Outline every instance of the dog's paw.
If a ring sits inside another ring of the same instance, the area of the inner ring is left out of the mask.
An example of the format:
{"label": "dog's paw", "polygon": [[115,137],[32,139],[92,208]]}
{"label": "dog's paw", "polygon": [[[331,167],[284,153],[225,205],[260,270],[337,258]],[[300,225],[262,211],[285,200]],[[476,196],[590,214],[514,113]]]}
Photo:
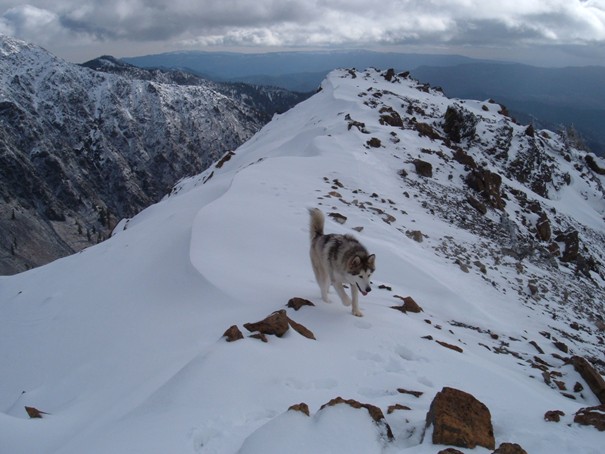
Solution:
{"label": "dog's paw", "polygon": [[332,303],[332,302],[329,297],[325,296],[327,297],[322,297],[322,299],[325,303],[329,304]]}
{"label": "dog's paw", "polygon": [[352,314],[357,317],[363,317],[363,313],[362,312],[358,310],[354,310],[353,312],[352,310]]}
{"label": "dog's paw", "polygon": [[347,306],[351,306],[352,302],[351,300],[347,298],[348,299],[343,299],[342,302],[343,305],[349,307]]}

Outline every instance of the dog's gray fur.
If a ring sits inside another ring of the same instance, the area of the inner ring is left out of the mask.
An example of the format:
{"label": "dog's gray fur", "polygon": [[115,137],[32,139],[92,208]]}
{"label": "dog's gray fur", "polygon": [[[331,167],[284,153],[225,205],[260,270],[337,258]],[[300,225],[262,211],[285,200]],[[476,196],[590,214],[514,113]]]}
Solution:
{"label": "dog's gray fur", "polygon": [[[342,302],[346,306],[352,305],[352,314],[361,317],[363,315],[359,308],[358,297],[359,290],[365,295],[371,291],[370,278],[375,269],[375,254],[370,255],[364,246],[352,235],[324,234],[324,227],[325,219],[323,213],[317,208],[309,209],[310,217],[310,256],[313,270],[318,284],[320,288],[323,301],[329,302],[328,293],[329,285],[333,285]],[[343,286],[344,282],[348,284],[351,290],[351,299],[346,293]]]}

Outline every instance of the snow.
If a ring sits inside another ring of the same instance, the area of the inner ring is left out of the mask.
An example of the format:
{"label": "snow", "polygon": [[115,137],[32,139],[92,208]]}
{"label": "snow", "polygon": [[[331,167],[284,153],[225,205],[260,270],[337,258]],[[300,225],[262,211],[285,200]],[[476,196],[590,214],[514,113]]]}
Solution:
{"label": "snow", "polygon": [[[374,111],[361,101],[359,90],[387,88],[398,101],[409,96],[444,112],[449,100],[437,94],[419,92],[412,82],[393,86],[371,70],[354,80],[337,71],[330,75],[321,92],[274,120],[242,147],[226,163],[180,183],[169,197],[119,225],[111,239],[80,253],[13,277],[0,277],[0,453],[203,453],[340,452],[433,454],[446,446],[433,446],[429,429],[423,438],[426,413],[435,394],[447,385],[471,393],[490,409],[497,443],[515,442],[532,454],[559,452],[601,453],[603,435],[594,429],[573,424],[573,415],[579,408],[599,404],[588,388],[573,401],[545,384],[539,371],[515,356],[493,352],[504,341],[525,359],[538,355],[530,340],[542,345],[545,360],[558,365],[571,388],[581,377],[550,354],[560,352],[538,333],[560,326],[539,305],[523,304],[504,270],[488,270],[492,283],[477,273],[465,273],[433,248],[448,235],[463,243],[475,243],[477,237],[432,215],[396,173],[402,167],[413,173],[406,156],[434,161],[437,182],[444,191],[458,183],[462,170],[449,163],[450,181],[435,155],[420,152],[429,140],[401,133],[402,144],[391,145],[389,128],[377,124]],[[308,261],[308,206],[344,213],[348,218],[344,225],[327,220],[326,231],[355,234],[378,258],[373,291],[360,300],[364,318],[354,317],[332,292],[332,304],[323,304]],[[282,308],[295,295],[313,301],[317,306],[288,311],[289,317],[311,329],[318,340],[309,340],[291,329],[281,339],[270,335],[268,344],[248,337],[229,344],[221,335],[230,326],[257,321]],[[554,204],[603,232],[602,203],[577,196],[574,182]],[[319,409],[338,395],[381,407],[396,439],[388,443],[365,410],[341,405]],[[393,295],[412,296],[425,312],[403,314],[390,308],[401,303]],[[362,210],[351,201],[369,202],[398,219],[391,226],[376,211]],[[346,114],[367,124],[370,136],[347,128]],[[560,424],[543,421],[544,412],[557,409],[566,412]],[[49,414],[39,420],[29,420],[23,406],[33,406]],[[419,244],[401,232],[420,229],[428,238]],[[309,404],[311,417],[287,409],[300,401]],[[385,147],[375,150],[362,146],[372,136],[379,137]],[[397,402],[412,408],[387,414],[386,409]],[[462,354],[435,343],[439,340],[463,348]],[[420,398],[397,392],[399,388],[423,392]],[[348,205],[327,193],[337,190]],[[462,452],[490,453],[480,447]]]}

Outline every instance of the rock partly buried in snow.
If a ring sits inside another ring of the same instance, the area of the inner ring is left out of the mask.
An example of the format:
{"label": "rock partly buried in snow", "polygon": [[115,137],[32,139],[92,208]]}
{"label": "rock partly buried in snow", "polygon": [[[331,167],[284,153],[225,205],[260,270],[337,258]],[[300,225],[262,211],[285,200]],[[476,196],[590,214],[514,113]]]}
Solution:
{"label": "rock partly buried in snow", "polygon": [[249,332],[256,333],[251,336],[267,342],[266,335],[274,335],[281,338],[288,330],[291,327],[300,334],[307,338],[315,340],[316,339],[313,333],[303,325],[294,321],[287,316],[286,310],[282,309],[277,311],[260,321],[253,323],[247,323],[243,325]]}
{"label": "rock partly buried in snow", "polygon": [[25,410],[30,418],[31,419],[38,419],[43,418],[43,415],[47,415],[48,413],[41,411],[38,409],[34,407],[24,406]]}
{"label": "rock partly buried in snow", "polygon": [[357,409],[365,408],[371,417],[381,429],[389,440],[393,440],[394,438],[391,428],[387,422],[381,409],[373,405],[369,404],[361,403],[355,400],[351,399],[346,400],[341,397],[336,397],[320,407],[320,411],[328,407],[345,404]]}
{"label": "rock partly buried in snow", "polygon": [[309,408],[307,404],[303,402],[300,402],[302,403],[291,405],[288,409],[288,411],[296,411],[301,412],[310,417],[310,413]]}
{"label": "rock partly buried in snow", "polygon": [[445,386],[436,396],[431,404],[426,420],[426,427],[433,426],[433,433],[432,440],[434,444],[443,444],[466,448],[474,448],[479,445],[489,449],[495,449],[495,442],[490,411],[486,406],[469,393]]}
{"label": "rock partly buried in snow", "polygon": [[560,420],[561,416],[565,416],[564,412],[560,410],[554,410],[550,411],[547,411],[544,416],[544,420],[546,421],[553,422],[560,422]]}
{"label": "rock partly buried in snow", "polygon": [[519,445],[515,443],[503,443],[491,454],[527,454],[527,451],[526,451]]}
{"label": "rock partly buried in snow", "polygon": [[419,313],[424,311],[416,302],[411,296],[402,297],[398,295],[393,296],[400,299],[403,301],[403,305],[399,306],[391,306],[391,308],[398,310],[404,313],[410,312],[415,313]]}
{"label": "rock partly buried in snow", "polygon": [[226,338],[227,342],[232,342],[243,338],[244,337],[242,333],[236,325],[233,325],[225,331],[223,335]]}
{"label": "rock partly buried in snow", "polygon": [[278,337],[282,337],[285,334],[289,327],[288,322],[288,318],[285,310],[278,310],[262,320],[254,323],[247,323],[243,325],[249,332],[260,332],[264,334],[274,335]]}
{"label": "rock partly buried in snow", "polygon": [[429,163],[425,161],[419,159],[415,159],[413,162],[417,174],[423,177],[429,178],[433,176],[433,172],[432,165]]}
{"label": "rock partly buried in snow", "polygon": [[310,301],[302,298],[296,297],[294,297],[289,300],[287,304],[287,307],[292,308],[297,311],[302,307],[305,306],[316,306]]}
{"label": "rock partly buried in snow", "polygon": [[578,356],[572,356],[571,362],[577,372],[579,373],[602,404],[605,404],[605,381],[599,373],[585,358]]}
{"label": "rock partly buried in snow", "polygon": [[578,424],[585,425],[589,425],[593,426],[600,431],[605,431],[605,404],[603,404],[598,406],[582,408],[575,414],[574,418],[574,422]]}

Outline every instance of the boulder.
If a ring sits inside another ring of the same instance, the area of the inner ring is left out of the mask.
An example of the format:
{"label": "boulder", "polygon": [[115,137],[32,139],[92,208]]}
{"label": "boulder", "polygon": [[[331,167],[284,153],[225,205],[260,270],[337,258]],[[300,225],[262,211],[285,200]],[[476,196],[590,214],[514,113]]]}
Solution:
{"label": "boulder", "polygon": [[492,207],[498,209],[503,209],[505,205],[504,201],[501,196],[501,189],[502,179],[500,175],[485,169],[478,168],[471,171],[467,176],[465,181],[470,188],[481,194],[484,200]]}
{"label": "boulder", "polygon": [[419,159],[415,159],[413,162],[417,174],[423,177],[431,178],[433,174],[432,167],[430,163]]}
{"label": "boulder", "polygon": [[545,213],[541,213],[536,225],[537,236],[538,240],[543,241],[550,241],[552,233],[549,219]]}
{"label": "boulder", "polygon": [[454,388],[444,387],[435,397],[426,416],[426,427],[433,426],[432,443],[437,444],[443,444],[466,448],[474,448],[479,445],[489,449],[495,449],[495,441],[490,411],[486,406],[470,394]]}
{"label": "boulder", "polygon": [[600,431],[605,431],[605,403],[599,406],[582,408],[576,412],[574,418],[574,422],[578,424],[585,425],[589,425],[594,427]]}
{"label": "boulder", "polygon": [[578,257],[579,247],[579,238],[577,230],[573,230],[563,233],[559,233],[555,238],[555,242],[563,242],[565,246],[561,259],[562,262],[572,262],[576,261]]}
{"label": "boulder", "polygon": [[544,420],[546,421],[553,422],[560,422],[560,420],[561,416],[565,416],[564,412],[560,410],[555,410],[551,411],[547,411],[544,416]]}
{"label": "boulder", "polygon": [[585,358],[578,356],[573,356],[570,361],[574,367],[575,370],[579,373],[602,404],[605,404],[605,381],[599,373]]}

